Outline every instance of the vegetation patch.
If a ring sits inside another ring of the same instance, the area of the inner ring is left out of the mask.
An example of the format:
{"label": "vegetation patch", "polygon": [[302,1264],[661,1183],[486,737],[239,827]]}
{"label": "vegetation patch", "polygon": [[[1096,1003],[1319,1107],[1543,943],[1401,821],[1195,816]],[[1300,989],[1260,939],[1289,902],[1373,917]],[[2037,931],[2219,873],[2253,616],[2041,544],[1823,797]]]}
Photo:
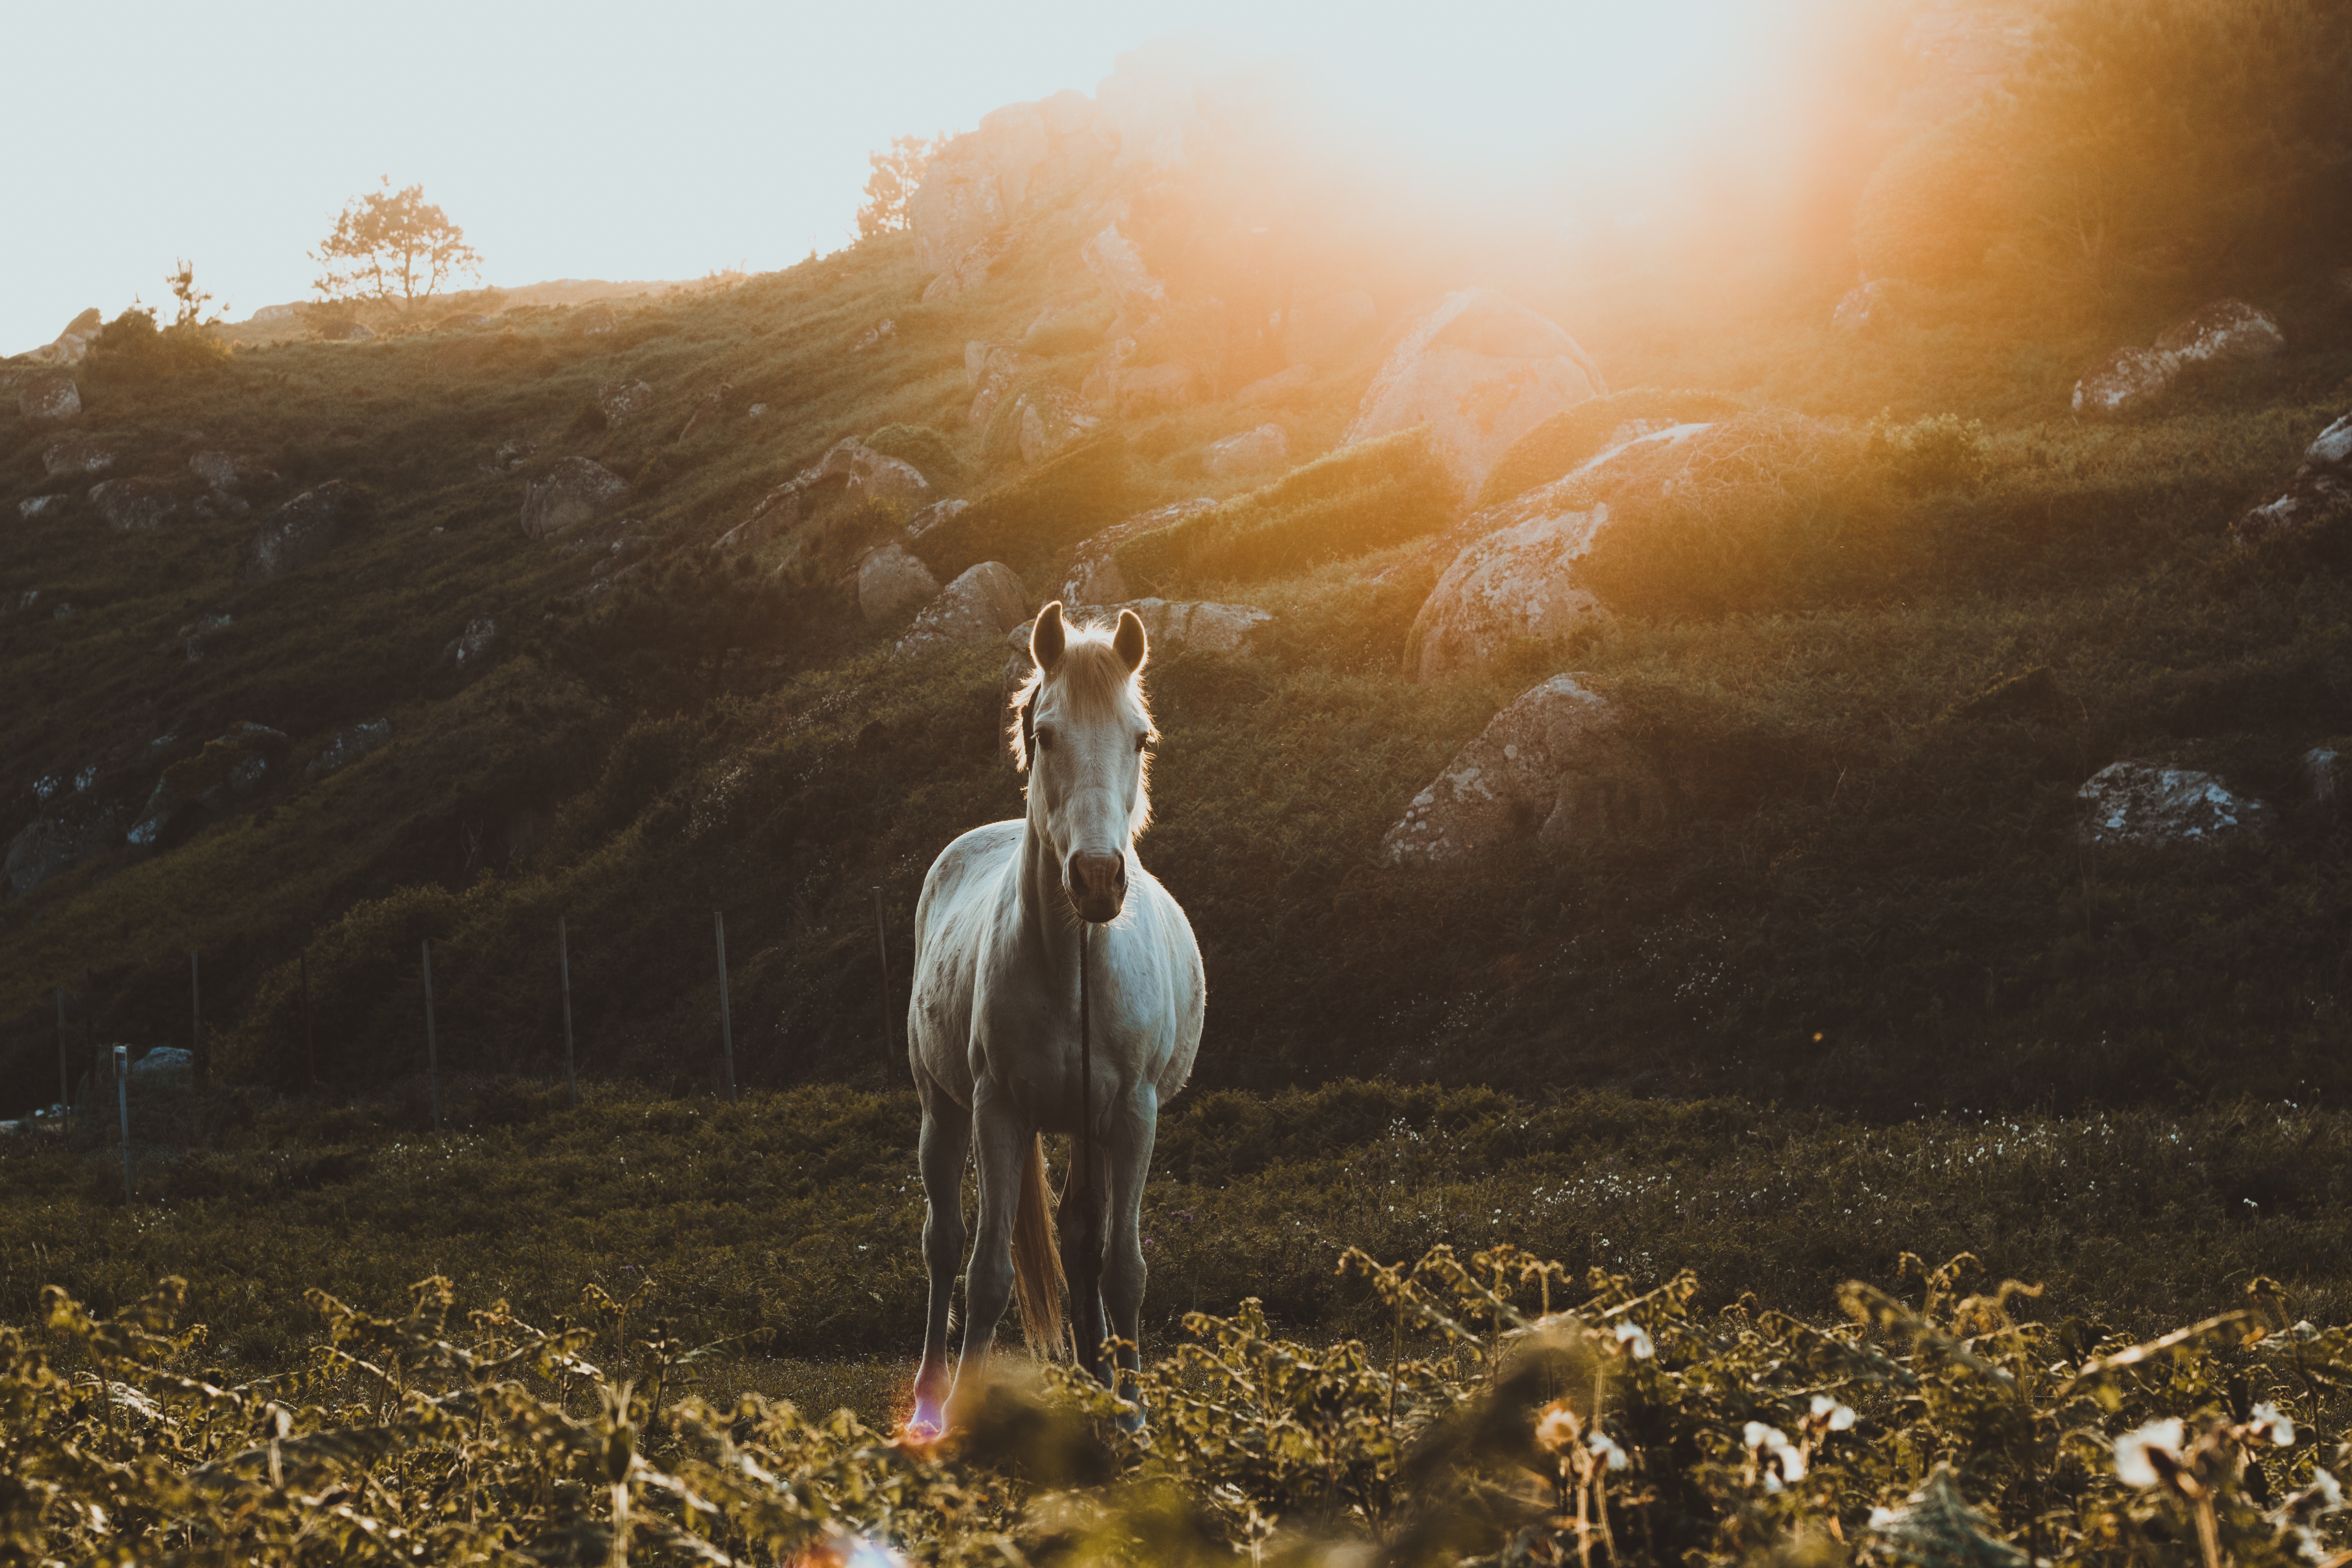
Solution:
{"label": "vegetation patch", "polygon": [[982,561],[1000,560],[1026,576],[1054,554],[1118,520],[1132,499],[1129,456],[1123,437],[1114,432],[1089,437],[981,494],[954,517],[929,529],[911,547],[942,584]]}

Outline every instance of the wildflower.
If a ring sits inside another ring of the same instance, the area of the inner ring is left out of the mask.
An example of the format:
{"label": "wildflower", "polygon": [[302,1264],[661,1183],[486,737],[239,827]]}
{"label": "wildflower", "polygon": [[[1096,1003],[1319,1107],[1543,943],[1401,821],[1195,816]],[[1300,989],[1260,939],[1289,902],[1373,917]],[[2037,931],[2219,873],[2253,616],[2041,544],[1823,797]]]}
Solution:
{"label": "wildflower", "polygon": [[1581,1424],[1572,1409],[1565,1402],[1556,1401],[1543,1409],[1535,1429],[1535,1438],[1539,1446],[1550,1452],[1562,1452],[1576,1441],[1581,1431]]}
{"label": "wildflower", "polygon": [[2177,1417],[2150,1422],[2116,1439],[2116,1465],[2118,1477],[2128,1485],[2146,1489],[2170,1481],[2181,1468],[2185,1433],[2182,1421]]}
{"label": "wildflower", "polygon": [[1654,1353],[1654,1346],[1649,1335],[1636,1323],[1622,1320],[1614,1325],[1614,1334],[1619,1344],[1635,1360],[1651,1359]]}
{"label": "wildflower", "polygon": [[1882,1531],[1892,1527],[1901,1517],[1896,1510],[1882,1506],[1874,1506],[1868,1521],[1868,1528],[1874,1531]]}
{"label": "wildflower", "polygon": [[2295,1442],[2295,1427],[2293,1418],[2273,1403],[2265,1401],[2253,1405],[2245,1432],[2249,1438],[2259,1438],[2266,1434],[2273,1444],[2278,1447],[2290,1447]]}
{"label": "wildflower", "polygon": [[1783,1482],[1791,1483],[1801,1481],[1806,1472],[1806,1463],[1802,1451],[1791,1444],[1780,1429],[1760,1422],[1749,1421],[1744,1426],[1745,1444],[1752,1455],[1765,1461],[1761,1468],[1762,1480],[1767,1492],[1781,1491]]}
{"label": "wildflower", "polygon": [[1817,1394],[1811,1397],[1809,1425],[1817,1425],[1828,1431],[1843,1431],[1852,1429],[1857,1418],[1852,1408],[1827,1395]]}
{"label": "wildflower", "polygon": [[2340,1510],[2344,1505],[2344,1491],[2334,1477],[2326,1468],[2315,1468],[2312,1485],[2291,1496],[2268,1517],[2284,1542],[2292,1542],[2294,1554],[2313,1564],[2322,1563],[2328,1556],[2326,1547],[2313,1526],[2318,1519]]}
{"label": "wildflower", "polygon": [[1590,1439],[1588,1446],[1591,1452],[1604,1463],[1607,1469],[1612,1471],[1626,1470],[1630,1466],[1630,1458],[1620,1446],[1606,1434],[1595,1432]]}

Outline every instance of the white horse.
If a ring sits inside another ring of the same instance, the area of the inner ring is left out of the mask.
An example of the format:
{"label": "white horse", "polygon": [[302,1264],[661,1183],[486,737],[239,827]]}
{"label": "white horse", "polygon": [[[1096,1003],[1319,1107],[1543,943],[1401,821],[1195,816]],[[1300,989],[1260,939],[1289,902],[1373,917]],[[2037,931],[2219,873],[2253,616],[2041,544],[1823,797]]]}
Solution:
{"label": "white horse", "polygon": [[[1156,735],[1139,682],[1149,647],[1141,620],[1123,611],[1115,633],[1066,627],[1058,601],[1037,616],[1030,643],[1035,669],[1019,697],[1014,753],[1029,774],[1026,818],[981,826],[955,839],[930,868],[919,905],[908,1057],[923,1110],[919,1158],[925,1190],[929,1319],[909,1433],[943,1432],[951,1384],[947,1362],[950,1291],[966,1240],[961,1186],[968,1152],[977,1142],[980,1205],[968,1275],[961,1375],[982,1365],[1015,1285],[1031,1343],[1059,1349],[1066,1261],[1077,1360],[1095,1378],[1117,1389],[1101,1352],[1109,1330],[1127,1342],[1118,1363],[1135,1372],[1146,1271],[1138,1221],[1160,1104],[1187,1082],[1204,1021],[1204,974],[1197,943],[1181,907],[1138,862],[1132,840],[1149,821],[1146,746]],[[1073,1155],[1055,1224],[1049,1220],[1044,1133],[1071,1133]]]}

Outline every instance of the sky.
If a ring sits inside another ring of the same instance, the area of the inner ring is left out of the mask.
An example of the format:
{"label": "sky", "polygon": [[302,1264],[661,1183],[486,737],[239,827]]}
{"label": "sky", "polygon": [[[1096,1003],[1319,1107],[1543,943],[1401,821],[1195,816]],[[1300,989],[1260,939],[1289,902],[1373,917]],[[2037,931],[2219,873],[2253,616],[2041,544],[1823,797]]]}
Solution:
{"label": "sky", "polygon": [[483,281],[513,286],[563,278],[685,280],[732,267],[768,271],[848,243],[871,152],[899,133],[967,131],[990,109],[1072,88],[1091,93],[1119,55],[1172,31],[1192,35],[1239,61],[1285,68],[1317,101],[1441,165],[1534,168],[1562,153],[1654,142],[1719,115],[1770,54],[1772,0],[1588,0],[1382,7],[1242,0],[853,5],[421,4],[392,8],[221,3],[202,6],[87,3],[0,6],[0,58],[11,58],[11,151],[0,166],[0,353],[47,342],[80,310],[169,302],[163,276],[183,257],[236,321],[268,304],[311,298],[313,250],[345,202],[378,183],[421,184],[484,257]]}

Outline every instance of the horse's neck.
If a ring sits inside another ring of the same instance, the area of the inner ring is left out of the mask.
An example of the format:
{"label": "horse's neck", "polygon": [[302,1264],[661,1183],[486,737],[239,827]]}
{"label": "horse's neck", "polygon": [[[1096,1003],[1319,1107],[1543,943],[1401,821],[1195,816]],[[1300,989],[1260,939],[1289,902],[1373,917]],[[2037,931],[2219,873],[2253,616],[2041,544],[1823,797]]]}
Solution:
{"label": "horse's neck", "polygon": [[1020,921],[1024,942],[1034,949],[1054,973],[1069,977],[1069,984],[1075,986],[1080,926],[1063,889],[1063,874],[1042,821],[1034,816],[1027,819],[1018,852],[1018,899]]}

